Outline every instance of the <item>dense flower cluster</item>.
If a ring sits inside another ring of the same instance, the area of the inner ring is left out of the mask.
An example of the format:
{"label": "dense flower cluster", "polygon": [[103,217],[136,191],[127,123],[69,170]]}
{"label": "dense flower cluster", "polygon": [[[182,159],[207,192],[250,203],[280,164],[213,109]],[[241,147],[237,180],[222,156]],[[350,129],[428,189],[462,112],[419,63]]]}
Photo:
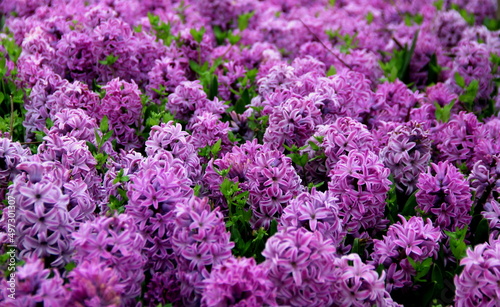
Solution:
{"label": "dense flower cluster", "polygon": [[[406,0],[213,0],[156,1],[152,0],[0,0],[0,263],[0,306],[249,306],[341,306],[452,305],[493,305],[498,302],[497,255],[500,227],[500,24],[495,15],[499,8],[495,0],[410,1]],[[10,298],[8,273],[16,267],[16,301]],[[453,282],[457,293],[453,299],[446,295]]]}
{"label": "dense flower cluster", "polygon": [[493,305],[497,303],[500,298],[498,284],[500,280],[498,275],[499,265],[498,261],[500,250],[500,241],[493,239],[488,243],[485,243],[475,246],[473,250],[467,249],[467,256],[460,261],[464,268],[463,272],[459,275],[455,276],[456,294],[455,300],[456,306],[487,305]]}
{"label": "dense flower cluster", "polygon": [[260,265],[256,265],[254,258],[242,258],[238,259],[234,258],[229,258],[223,263],[215,267],[212,271],[209,278],[205,279],[204,284],[206,285],[203,291],[202,305],[211,306],[274,306],[276,305],[275,296],[276,289],[267,277],[267,271]]}
{"label": "dense flower cluster", "polygon": [[412,277],[417,273],[407,258],[410,258],[415,262],[420,262],[430,257],[436,259],[439,248],[439,242],[441,238],[441,230],[437,227],[433,227],[431,220],[427,219],[425,223],[421,217],[412,217],[407,221],[404,217],[400,216],[401,222],[391,225],[388,230],[387,234],[383,236],[383,240],[375,239],[373,259],[375,265],[383,265],[387,272],[386,283],[389,290],[408,287],[412,287]]}
{"label": "dense flower cluster", "polygon": [[426,173],[422,173],[419,177],[417,186],[419,190],[416,195],[418,205],[424,214],[428,214],[435,221],[435,225],[445,230],[454,231],[458,228],[462,228],[467,225],[471,220],[470,212],[472,205],[471,195],[469,186],[461,173],[451,163],[447,162],[431,163]]}
{"label": "dense flower cluster", "polygon": [[375,153],[368,151],[363,151],[353,150],[347,155],[341,156],[339,161],[329,175],[331,180],[328,186],[333,195],[339,198],[339,216],[343,218],[344,229],[351,234],[359,235],[364,231],[374,228],[384,227],[384,223],[385,197],[390,188],[389,169],[385,168]]}
{"label": "dense flower cluster", "polygon": [[420,123],[411,121],[407,124],[398,126],[390,135],[387,146],[382,149],[380,155],[385,165],[389,168],[397,184],[398,189],[403,190],[409,195],[414,191],[420,173],[424,172],[427,165],[431,157],[430,148],[431,150],[431,141],[428,136],[428,131],[425,130]]}

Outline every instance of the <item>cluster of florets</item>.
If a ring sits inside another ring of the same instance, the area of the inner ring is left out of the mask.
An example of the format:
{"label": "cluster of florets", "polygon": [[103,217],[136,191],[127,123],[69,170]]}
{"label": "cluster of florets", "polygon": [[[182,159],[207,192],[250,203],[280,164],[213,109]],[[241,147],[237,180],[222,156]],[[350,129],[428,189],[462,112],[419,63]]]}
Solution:
{"label": "cluster of florets", "polygon": [[339,214],[343,219],[344,229],[350,234],[359,235],[364,231],[384,227],[385,221],[384,222],[385,199],[391,183],[389,179],[390,170],[384,166],[376,154],[368,150],[362,151],[354,150],[345,155],[341,156],[334,169],[330,172],[329,176],[331,180],[328,185],[329,190],[340,200],[339,206],[340,210]]}
{"label": "cluster of florets", "polygon": [[415,190],[418,179],[420,173],[423,173],[431,157],[430,148],[431,150],[431,141],[428,136],[429,134],[419,122],[411,122],[398,126],[390,135],[387,146],[382,149],[380,155],[384,165],[390,169],[398,189],[410,195]]}
{"label": "cluster of florets", "polygon": [[329,239],[324,239],[319,232],[310,232],[303,228],[282,230],[268,240],[263,255],[266,259],[263,265],[268,271],[269,278],[277,289],[277,303],[281,305],[307,306],[323,306],[332,304],[334,299],[335,265],[335,248]]}
{"label": "cluster of florets", "polygon": [[500,298],[498,284],[500,281],[500,277],[498,276],[499,264],[498,260],[500,256],[500,242],[492,237],[489,243],[480,244],[471,249],[467,249],[467,256],[460,261],[460,264],[465,267],[460,275],[455,276],[455,302],[456,306],[484,306],[496,304]]}
{"label": "cluster of florets", "polygon": [[401,221],[391,225],[388,230],[387,234],[383,236],[383,240],[374,239],[374,252],[372,255],[373,261],[376,266],[383,265],[387,273],[386,280],[387,289],[390,291],[400,288],[409,288],[413,286],[412,278],[416,273],[415,269],[407,258],[411,258],[415,263],[423,261],[430,257],[436,260],[439,249],[439,244],[441,237],[441,231],[438,227],[434,227],[430,219],[427,219],[425,223],[421,217],[412,217],[408,221],[400,215]]}
{"label": "cluster of florets", "polygon": [[429,215],[437,226],[444,230],[453,231],[460,229],[469,224],[471,220],[470,212],[472,205],[471,194],[469,186],[464,177],[457,168],[447,161],[436,164],[432,163],[427,172],[420,175],[418,180],[417,187],[419,190],[416,194],[416,198],[418,206],[425,215]]}
{"label": "cluster of florets", "polygon": [[201,199],[194,196],[182,203],[179,203],[175,209],[175,227],[172,239],[172,247],[176,257],[177,265],[176,271],[180,280],[180,293],[183,299],[184,304],[192,304],[200,301],[203,287],[203,282],[212,268],[222,263],[227,259],[231,257],[231,250],[234,246],[234,243],[230,241],[230,234],[226,230],[223,217],[218,208],[212,211],[206,199]]}
{"label": "cluster of florets", "polygon": [[309,178],[316,183],[325,180],[327,176],[337,163],[341,156],[345,155],[354,150],[362,151],[367,150],[373,150],[373,137],[365,125],[349,117],[342,117],[337,119],[334,123],[327,125],[321,125],[317,126],[316,132],[308,141],[309,147],[302,151],[308,154],[309,160],[305,167],[309,174],[308,178],[314,176],[318,178]]}
{"label": "cluster of florets", "polygon": [[191,182],[187,177],[187,173],[182,161],[173,157],[168,151],[151,158],[147,158],[139,163],[139,171],[131,175],[127,195],[129,199],[125,212],[133,217],[146,241],[143,252],[147,256],[148,262],[146,267],[156,271],[174,267],[173,250],[171,239],[174,229],[175,209],[179,203],[184,203],[193,193]]}
{"label": "cluster of florets", "polygon": [[229,258],[224,262],[214,267],[211,272],[209,277],[204,280],[204,288],[202,296],[202,305],[207,306],[276,306],[276,290],[273,284],[267,277],[267,272],[262,265],[257,265],[253,258]]}
{"label": "cluster of florets", "polygon": [[[144,279],[144,267],[146,260],[141,252],[144,247],[145,241],[143,237],[138,231],[137,225],[134,218],[125,214],[112,217],[100,217],[93,221],[81,224],[78,231],[73,233],[75,252],[73,259],[79,264],[90,262],[98,263],[105,267],[113,268],[118,278],[117,282],[122,286],[122,298],[124,302],[130,302],[141,293],[141,284]],[[85,274],[81,270],[79,274]]]}
{"label": "cluster of florets", "polygon": [[317,231],[321,233],[325,239],[330,239],[335,246],[339,246],[343,240],[345,235],[342,222],[339,216],[339,208],[338,199],[332,196],[330,192],[319,192],[314,188],[309,192],[304,192],[300,194],[295,198],[289,202],[288,206],[284,210],[281,218],[280,223],[285,229],[300,228],[304,228],[313,232]]}

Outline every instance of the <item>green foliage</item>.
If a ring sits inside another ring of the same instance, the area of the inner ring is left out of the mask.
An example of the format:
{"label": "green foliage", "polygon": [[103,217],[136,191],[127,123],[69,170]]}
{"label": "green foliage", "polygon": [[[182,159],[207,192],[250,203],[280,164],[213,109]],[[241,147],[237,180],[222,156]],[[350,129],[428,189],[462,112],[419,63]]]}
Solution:
{"label": "green foliage", "polygon": [[198,152],[198,155],[202,157],[206,157],[208,159],[212,159],[210,158],[217,159],[219,153],[221,149],[221,139],[218,139],[216,143],[212,145],[208,145],[203,148],[200,148]]}
{"label": "green foliage", "polygon": [[430,270],[433,263],[431,257],[428,258],[421,262],[417,262],[412,259],[411,257],[407,257],[407,259],[415,270],[416,271],[416,275],[414,277],[414,281],[417,282],[426,282],[427,280],[423,278],[425,278]]}
{"label": "green foliage", "polygon": [[29,90],[23,90],[22,88],[18,88],[15,82],[17,75],[17,69],[15,68],[11,71],[9,71],[7,64],[8,59],[15,64],[21,52],[21,48],[15,44],[11,34],[8,34],[8,37],[2,39],[2,45],[5,49],[5,51],[0,53],[0,131],[5,132],[9,132],[12,140],[15,141],[24,141],[25,130],[23,123],[25,117],[26,111],[23,105],[25,96],[29,95]]}
{"label": "green foliage", "polygon": [[462,17],[470,26],[474,26],[475,24],[475,18],[474,14],[470,13],[466,10],[461,8],[456,4],[451,4],[451,8],[454,10],[458,11]]}
{"label": "green foliage", "polygon": [[374,18],[374,16],[372,12],[371,11],[369,12],[368,13],[366,17],[367,23],[370,24],[373,22]]}
{"label": "green foliage", "polygon": [[172,35],[171,30],[171,26],[170,22],[166,23],[160,20],[160,16],[154,15],[148,12],[148,17],[150,24],[152,28],[157,41],[162,40],[163,42],[166,46],[170,46],[173,41],[179,39],[179,37],[176,37]]}
{"label": "green foliage", "polygon": [[216,59],[211,67],[207,61],[202,65],[199,64],[191,60],[189,63],[192,70],[197,74],[200,81],[209,99],[212,99],[217,96],[218,92],[218,80],[215,74],[215,70],[222,64],[222,59]]}
{"label": "green foliage", "polygon": [[407,26],[413,26],[414,24],[419,25],[421,25],[424,19],[422,15],[420,14],[413,15],[411,14],[406,13],[404,17],[404,21]]}
{"label": "green foliage", "polygon": [[489,31],[496,31],[500,30],[500,19],[495,19],[485,18],[483,22],[483,25],[487,27]]}
{"label": "green foliage", "polygon": [[357,33],[353,35],[352,36],[348,34],[342,35],[340,34],[339,30],[334,31],[330,30],[325,31],[328,36],[330,40],[334,40],[339,42],[339,50],[343,53],[349,53],[350,50],[358,47],[359,42],[357,39]]}
{"label": "green foliage", "polygon": [[[301,167],[305,166],[309,160],[309,158],[308,153],[301,153],[303,154],[299,153],[310,146],[306,145],[299,148],[295,144],[291,146],[293,147],[286,146],[288,145],[283,145],[285,148],[287,150],[291,153],[286,155],[291,158],[293,163]],[[313,143],[316,147],[317,145]]]}
{"label": "green foliage", "polygon": [[436,54],[433,54],[428,64],[424,67],[428,72],[427,85],[429,85],[437,83],[440,74],[443,70],[443,69],[438,63]]}
{"label": "green foliage", "polygon": [[148,95],[142,95],[141,98],[143,107],[142,110],[142,114],[141,118],[144,119],[142,135],[144,138],[148,138],[152,127],[158,125],[162,123],[167,123],[170,121],[175,121],[173,116],[166,108],[167,98],[169,93],[167,93],[165,88],[162,85],[160,89],[153,89],[159,96],[160,104],[152,102]]}
{"label": "green foliage", "polygon": [[330,66],[326,74],[327,77],[337,74],[335,73],[337,72],[335,66],[331,65],[333,66]]}
{"label": "green foliage", "polygon": [[204,34],[206,33],[206,31],[205,27],[202,26],[200,29],[201,30],[192,29],[191,28],[190,33],[194,40],[199,44],[202,42]]}
{"label": "green foliage", "polygon": [[99,63],[103,65],[107,65],[110,66],[114,64],[118,59],[120,57],[112,55],[108,55],[105,60],[100,60]]}
{"label": "green foliage", "polygon": [[455,99],[448,104],[442,107],[436,102],[434,104],[436,108],[435,115],[437,120],[444,123],[448,122],[449,118],[450,118],[451,110],[453,107],[455,103]]}
{"label": "green foliage", "polygon": [[416,43],[419,33],[419,31],[417,31],[414,36],[410,48],[406,45],[402,46],[401,50],[395,50],[389,62],[385,63],[380,61],[380,65],[384,73],[384,74],[389,82],[393,82],[398,79],[407,84],[409,83],[409,66],[415,49]]}
{"label": "green foliage", "polygon": [[277,231],[277,222],[273,220],[269,230],[262,228],[253,231],[249,223],[252,217],[252,212],[247,203],[249,195],[249,191],[242,191],[239,186],[239,182],[234,182],[226,177],[230,169],[216,171],[221,175],[225,177],[220,186],[220,190],[226,200],[228,207],[228,216],[226,222],[226,227],[231,234],[231,240],[236,244],[232,251],[235,256],[249,257],[253,257],[259,262],[264,260],[261,253],[265,246],[265,242]]}
{"label": "green foliage", "polygon": [[251,12],[246,13],[238,16],[238,29],[241,31],[243,31],[248,28],[249,22],[251,18],[255,15],[255,11],[251,11]]}
{"label": "green foliage", "polygon": [[433,4],[436,8],[438,11],[442,10],[444,4],[444,0],[438,0],[433,3]]}
{"label": "green foliage", "polygon": [[445,231],[444,231],[449,238],[451,250],[453,255],[456,259],[457,263],[462,259],[464,258],[466,254],[467,246],[465,243],[465,238],[467,231],[468,227],[465,227],[461,229],[457,229],[455,232]]}

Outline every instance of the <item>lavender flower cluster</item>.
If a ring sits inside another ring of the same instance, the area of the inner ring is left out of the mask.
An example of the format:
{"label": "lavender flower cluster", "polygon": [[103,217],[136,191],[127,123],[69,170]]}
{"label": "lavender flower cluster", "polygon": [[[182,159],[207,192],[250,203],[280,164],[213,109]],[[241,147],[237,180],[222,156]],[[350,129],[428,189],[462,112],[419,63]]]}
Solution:
{"label": "lavender flower cluster", "polygon": [[[436,306],[495,306],[500,300],[500,20],[496,19],[497,1],[304,0],[182,0],[0,0],[0,236],[0,306]],[[7,269],[7,246],[17,246],[14,276]],[[15,220],[9,213],[11,199],[16,204]],[[15,300],[9,290],[11,279],[15,281]]]}

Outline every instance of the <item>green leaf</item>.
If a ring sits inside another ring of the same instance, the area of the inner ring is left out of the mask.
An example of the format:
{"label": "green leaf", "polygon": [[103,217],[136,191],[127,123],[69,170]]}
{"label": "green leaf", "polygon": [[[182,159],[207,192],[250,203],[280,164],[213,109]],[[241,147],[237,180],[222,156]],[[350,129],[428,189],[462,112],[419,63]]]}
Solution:
{"label": "green leaf", "polygon": [[65,268],[66,272],[70,272],[76,267],[76,263],[72,261],[72,262],[67,263],[64,268]]}
{"label": "green leaf", "polygon": [[105,65],[111,66],[112,65],[117,61],[119,57],[117,56],[112,55],[108,55],[105,60],[100,60],[99,63]]}
{"label": "green leaf", "polygon": [[246,110],[246,106],[250,104],[251,100],[250,96],[249,91],[248,89],[244,89],[239,99],[236,101],[234,111],[239,114],[243,114]]}
{"label": "green leaf", "polygon": [[413,38],[411,46],[409,50],[405,50],[403,58],[403,62],[400,70],[398,70],[398,77],[400,80],[407,81],[409,78],[409,67],[411,60],[412,56],[413,56],[419,34],[419,30],[417,30]]}
{"label": "green leaf", "polygon": [[336,70],[335,66],[331,65],[328,70],[326,74],[327,77],[331,76],[336,74]]}
{"label": "green leaf", "polygon": [[367,23],[370,24],[373,22],[374,18],[374,16],[372,12],[371,11],[369,12],[368,13],[366,17]]}
{"label": "green leaf", "polygon": [[241,39],[242,38],[241,35],[233,35],[230,31],[228,34],[228,40],[231,45],[234,45],[238,43]]}
{"label": "green leaf", "polygon": [[488,241],[489,236],[490,232],[488,220],[487,220],[483,218],[479,223],[474,234],[474,245],[480,244]]}
{"label": "green leaf", "polygon": [[105,142],[110,139],[113,134],[113,133],[112,129],[111,131],[109,131],[105,134],[104,135],[101,140],[102,142],[101,146],[102,144],[103,146]]}
{"label": "green leaf", "polygon": [[418,190],[414,192],[413,192],[406,202],[403,208],[402,213],[405,216],[411,216],[415,215],[415,208],[417,205],[416,198],[416,194]]}
{"label": "green leaf", "polygon": [[219,26],[214,26],[213,29],[214,34],[218,45],[223,45],[225,41],[228,36],[228,32],[224,32]]}
{"label": "green leaf", "polygon": [[431,275],[431,279],[434,284],[434,286],[438,288],[440,290],[443,288],[444,280],[442,272],[440,268],[436,263],[435,265],[434,263],[433,268]]}
{"label": "green leaf", "polygon": [[107,132],[109,129],[109,121],[107,116],[106,115],[101,119],[100,126],[100,131],[103,133]]}
{"label": "green leaf", "polygon": [[438,0],[433,3],[433,4],[439,12],[440,11],[441,11],[443,7],[444,1],[445,0]]}
{"label": "green leaf", "polygon": [[465,81],[463,77],[457,72],[456,72],[454,76],[456,84],[460,86],[461,88],[465,88]]}
{"label": "green leaf", "polygon": [[465,243],[465,238],[467,231],[468,227],[464,227],[466,228],[459,229],[454,232],[444,231],[446,234],[450,239],[450,245],[452,253],[458,262],[465,257],[467,248],[467,246]]}
{"label": "green leaf", "polygon": [[434,104],[436,108],[435,115],[437,120],[444,123],[448,122],[449,119],[451,115],[451,110],[453,107],[455,103],[455,100],[453,100],[453,101],[446,105],[442,107],[436,102]]}
{"label": "green leaf", "polygon": [[221,149],[221,144],[222,140],[220,138],[213,146],[212,144],[211,152],[214,158],[215,157],[216,157],[220,151]]}
{"label": "green leaf", "polygon": [[200,44],[203,39],[204,33],[205,35],[206,30],[204,26],[203,26],[199,29],[201,30],[192,29],[191,28],[190,33],[195,41],[199,44]]}
{"label": "green leaf", "polygon": [[496,31],[500,30],[500,19],[495,19],[485,18],[483,22],[483,25],[487,27],[489,31]]}
{"label": "green leaf", "polygon": [[248,28],[249,22],[250,19],[254,16],[256,12],[255,11],[251,11],[251,12],[243,14],[238,16],[238,27],[239,31],[243,31]]}

